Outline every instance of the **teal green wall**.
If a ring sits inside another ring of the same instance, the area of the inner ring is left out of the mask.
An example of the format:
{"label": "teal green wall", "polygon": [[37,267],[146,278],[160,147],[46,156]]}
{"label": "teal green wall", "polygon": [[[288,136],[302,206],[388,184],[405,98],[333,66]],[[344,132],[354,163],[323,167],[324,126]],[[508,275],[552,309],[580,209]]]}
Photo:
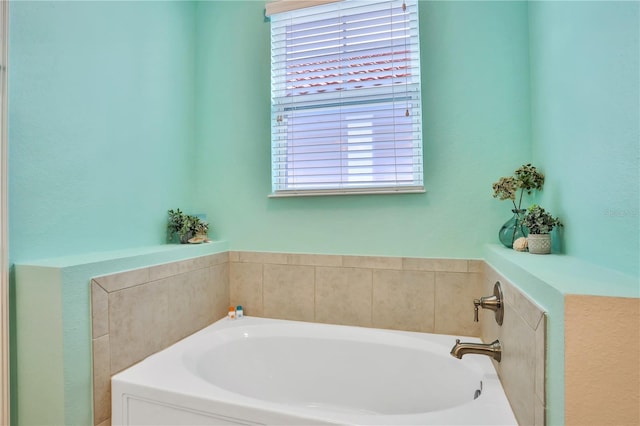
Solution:
{"label": "teal green wall", "polygon": [[10,7],[9,86],[9,144],[10,262],[16,262],[70,254],[164,243],[167,209],[177,207],[188,208],[193,201],[195,175],[194,144],[195,107],[194,84],[194,3],[176,2],[12,2]]}
{"label": "teal green wall", "polygon": [[[195,88],[194,84],[195,60],[194,4],[189,2],[10,2],[9,73],[9,256],[11,264],[52,257],[159,244],[164,242],[167,208],[193,207],[195,174]],[[66,394],[65,403],[71,424],[87,424],[88,385]],[[12,402],[12,424],[19,424],[16,375],[16,312],[12,307]],[[64,364],[82,376],[90,362],[90,351],[75,348],[64,359]],[[66,321],[86,321],[87,316],[75,317],[77,311],[88,312],[88,286],[77,291],[74,305],[65,311]],[[69,327],[76,333],[89,330],[85,324]],[[15,308],[15,287],[12,283],[11,302]],[[85,417],[74,417],[79,411]]]}
{"label": "teal green wall", "polygon": [[[10,12],[9,141],[10,261],[24,263],[37,259],[163,243],[166,209],[176,207],[206,212],[213,224],[213,237],[230,241],[231,249],[299,252],[473,258],[483,257],[482,245],[496,241],[496,231],[508,217],[509,205],[491,198],[491,182],[531,160],[544,171],[548,179],[539,201],[564,220],[563,250],[574,257],[638,277],[639,242],[638,49],[638,2],[496,2],[420,1],[420,23],[422,39],[424,148],[426,194],[270,199],[269,24],[263,16],[263,1],[175,2],[97,2],[12,2]],[[562,380],[551,380],[550,395],[558,396],[549,414],[552,425],[563,423]],[[546,304],[532,292],[534,300],[551,310],[552,340],[562,341],[562,309]],[[551,362],[554,375],[563,374],[560,342]],[[70,313],[83,309],[80,304],[69,307]]]}
{"label": "teal green wall", "polygon": [[[235,248],[251,249],[469,257],[478,256],[481,243],[495,240],[494,231],[504,216],[505,204],[490,198],[489,183],[531,157],[548,175],[541,201],[563,217],[565,252],[638,276],[638,107],[637,2],[532,2],[529,6],[533,127],[529,133],[528,107],[527,10],[521,2],[422,2],[425,160],[427,195],[340,197],[286,200],[266,199],[269,190],[268,95],[268,29],[260,2],[211,2],[198,4],[197,34],[194,30],[193,3],[15,2],[11,6],[10,143],[10,224],[12,260],[36,259],[54,255],[159,243],[163,239],[164,210],[171,206],[203,205],[213,220],[216,235],[230,238]],[[234,42],[216,35],[230,28]],[[201,96],[194,97],[194,72]],[[232,66],[226,72],[217,58]],[[194,147],[194,131],[200,146]]]}
{"label": "teal green wall", "polygon": [[640,2],[530,2],[532,133],[533,161],[543,167],[547,177],[540,203],[564,219],[565,225],[563,232],[564,250],[568,254],[638,277],[640,260],[640,174],[640,121],[639,62]]}
{"label": "teal green wall", "polygon": [[200,2],[197,14],[197,123],[199,195],[220,236],[229,241],[233,249],[298,252],[474,258],[481,257],[483,244],[496,240],[498,229],[510,214],[509,204],[492,199],[491,184],[500,176],[508,174],[530,158],[527,5],[521,2],[420,2],[420,28],[422,39],[423,127],[426,194],[318,197],[270,199],[270,85],[269,24],[264,17],[264,3],[255,2]]}

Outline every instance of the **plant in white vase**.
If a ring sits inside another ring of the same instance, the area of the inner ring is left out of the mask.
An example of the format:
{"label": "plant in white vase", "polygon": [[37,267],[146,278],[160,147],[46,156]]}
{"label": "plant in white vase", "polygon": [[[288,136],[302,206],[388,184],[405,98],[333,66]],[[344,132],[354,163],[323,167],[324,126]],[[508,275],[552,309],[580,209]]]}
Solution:
{"label": "plant in white vase", "polygon": [[543,208],[535,204],[528,208],[523,220],[525,226],[529,229],[529,234],[527,238],[528,248],[529,252],[535,254],[549,254],[551,250],[551,238],[550,234],[554,227],[559,227],[563,226],[559,219],[553,216]]}

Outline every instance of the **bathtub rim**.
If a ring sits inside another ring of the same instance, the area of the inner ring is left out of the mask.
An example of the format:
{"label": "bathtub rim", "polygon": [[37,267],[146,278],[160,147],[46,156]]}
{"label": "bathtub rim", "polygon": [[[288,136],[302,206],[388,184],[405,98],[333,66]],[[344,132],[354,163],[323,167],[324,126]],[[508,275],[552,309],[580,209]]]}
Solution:
{"label": "bathtub rim", "polygon": [[[323,424],[427,424],[442,424],[453,419],[454,424],[518,424],[491,361],[485,357],[466,357],[458,361],[482,372],[482,395],[479,399],[442,410],[411,414],[393,414],[375,415],[323,412],[309,408],[277,403],[254,398],[233,392],[217,386],[187,370],[184,364],[161,375],[149,376],[152,365],[172,360],[176,363],[185,354],[179,345],[205,338],[210,334],[225,330],[257,325],[291,325],[320,329],[335,328],[368,334],[408,337],[418,342],[426,340],[448,351],[458,337],[471,342],[482,342],[478,337],[458,336],[329,324],[245,316],[237,320],[222,319],[185,338],[173,345],[118,373],[112,377],[112,424],[117,425],[122,412],[121,399],[134,397],[131,392],[121,391],[128,388],[135,389],[139,397],[155,400],[171,405],[174,399],[184,401],[186,397],[192,400],[191,409],[197,410],[208,404],[229,406],[232,413],[245,409],[255,412],[258,419],[284,414],[308,423],[310,418],[314,418]],[[189,387],[180,383],[180,375],[187,371],[190,377]],[[215,397],[204,398],[203,394],[215,389]]]}

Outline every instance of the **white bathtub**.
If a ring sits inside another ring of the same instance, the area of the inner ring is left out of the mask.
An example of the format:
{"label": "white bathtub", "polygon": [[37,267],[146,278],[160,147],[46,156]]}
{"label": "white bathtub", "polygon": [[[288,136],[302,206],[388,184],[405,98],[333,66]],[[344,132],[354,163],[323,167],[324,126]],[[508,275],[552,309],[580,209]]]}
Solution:
{"label": "white bathtub", "polygon": [[[448,354],[455,341],[455,336],[438,335],[245,317],[237,320],[223,319],[112,377],[112,425],[301,425],[324,424],[357,425],[513,425],[517,424],[491,362],[486,356],[466,355],[461,361]],[[479,341],[472,337],[464,341]]]}

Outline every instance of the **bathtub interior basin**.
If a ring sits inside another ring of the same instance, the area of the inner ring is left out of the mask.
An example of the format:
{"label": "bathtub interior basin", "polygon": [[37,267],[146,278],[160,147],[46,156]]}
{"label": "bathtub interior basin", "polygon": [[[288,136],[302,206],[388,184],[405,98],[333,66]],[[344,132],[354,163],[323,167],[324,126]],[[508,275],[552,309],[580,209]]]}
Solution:
{"label": "bathtub interior basin", "polygon": [[[216,386],[244,396],[276,403],[312,408],[375,414],[410,414],[440,410],[471,402],[481,386],[482,370],[468,364],[463,364],[449,355],[446,347],[419,346],[411,337],[395,338],[393,343],[376,343],[374,334],[372,341],[350,341],[349,330],[339,328],[330,336],[306,337],[304,327],[291,326],[287,336],[266,336],[267,329],[257,325],[244,327],[243,333],[201,353],[187,352],[185,362],[194,374]],[[358,332],[366,334],[371,332],[365,329]]]}

